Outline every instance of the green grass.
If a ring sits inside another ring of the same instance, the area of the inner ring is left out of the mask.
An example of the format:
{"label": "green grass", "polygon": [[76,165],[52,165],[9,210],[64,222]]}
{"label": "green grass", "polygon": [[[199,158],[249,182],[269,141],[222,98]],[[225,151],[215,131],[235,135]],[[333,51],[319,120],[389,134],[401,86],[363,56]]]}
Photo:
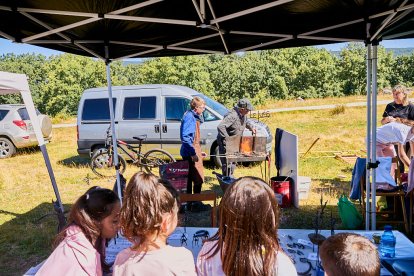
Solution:
{"label": "green grass", "polygon": [[[346,108],[343,112],[331,116],[330,110],[288,112],[273,114],[266,120],[274,134],[276,126],[298,135],[300,152],[304,153],[316,138],[320,138],[307,156],[299,160],[299,175],[312,177],[312,187],[309,199],[300,201],[300,209],[287,209],[282,211],[280,228],[310,228],[322,194],[324,199],[328,201],[327,211],[332,213],[341,227],[336,205],[338,196],[342,193],[348,193],[351,176],[352,165],[330,157],[324,157],[326,151],[355,151],[363,155],[366,128],[365,123],[365,108]],[[56,231],[56,220],[52,215],[38,222],[39,217],[53,211],[51,202],[55,197],[41,153],[37,150],[30,149],[18,153],[15,157],[0,161],[0,275],[20,275],[32,266],[38,263],[50,254],[50,245]],[[85,190],[94,185],[111,188],[114,181],[95,177],[87,165],[88,160],[78,157],[76,150],[76,128],[53,129],[53,141],[47,146],[62,200],[66,210]],[[203,190],[215,190],[222,196],[220,188],[210,166],[205,166],[206,182],[203,186]],[[251,175],[262,177],[260,165],[248,167],[239,166],[236,171],[236,177]],[[208,225],[208,214],[201,214],[190,219],[187,225]],[[128,180],[137,169],[129,165],[125,175]],[[276,175],[276,169],[272,162],[271,167],[271,176]],[[328,228],[328,218],[323,227]],[[356,101],[353,96],[348,102]],[[378,110],[382,110],[385,106],[379,106]],[[342,99],[335,102],[346,102]]]}

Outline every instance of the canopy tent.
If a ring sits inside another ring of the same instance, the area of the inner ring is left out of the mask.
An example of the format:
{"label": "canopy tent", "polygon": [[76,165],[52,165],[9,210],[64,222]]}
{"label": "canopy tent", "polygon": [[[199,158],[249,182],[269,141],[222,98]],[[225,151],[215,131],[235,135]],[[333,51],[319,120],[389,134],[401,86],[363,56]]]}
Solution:
{"label": "canopy tent", "polygon": [[45,161],[52,184],[57,200],[55,207],[57,211],[60,223],[59,229],[63,226],[62,224],[65,220],[63,215],[64,211],[63,205],[61,200],[51,164],[47,151],[37,114],[34,105],[26,75],[22,74],[18,74],[5,72],[0,72],[0,95],[12,94],[16,94],[20,93],[24,102],[33,127],[38,143]]}
{"label": "canopy tent", "polygon": [[[112,98],[109,65],[110,61],[124,58],[169,56],[218,53],[228,54],[242,51],[271,49],[354,41],[364,42],[368,45],[367,66],[367,137],[368,166],[376,162],[375,143],[369,148],[371,139],[375,142],[376,118],[376,45],[381,39],[414,38],[414,0],[255,0],[249,1],[229,0],[225,1],[211,0],[88,0],[37,1],[29,0],[0,0],[0,36],[13,41],[31,44],[71,53],[99,58],[106,61],[108,82],[109,97]],[[369,225],[369,213],[372,220],[371,228],[375,230],[375,188],[373,194],[371,212],[367,203],[367,228]],[[114,125],[112,120],[113,139],[116,139]],[[110,103],[111,118],[113,118],[113,107]],[[367,189],[369,190],[369,174],[367,174]],[[376,182],[374,169],[372,183]]]}

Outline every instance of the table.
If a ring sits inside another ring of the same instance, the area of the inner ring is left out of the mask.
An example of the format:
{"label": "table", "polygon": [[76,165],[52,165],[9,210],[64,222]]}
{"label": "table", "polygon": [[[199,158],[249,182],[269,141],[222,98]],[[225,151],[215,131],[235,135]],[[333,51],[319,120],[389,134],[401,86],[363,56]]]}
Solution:
{"label": "table", "polygon": [[[314,230],[308,229],[279,229],[278,233],[280,244],[285,251],[294,261],[296,268],[298,272],[303,272],[307,270],[309,266],[308,262],[301,262],[300,259],[304,257],[310,259],[310,263],[312,267],[310,274],[315,275],[316,254],[317,248],[312,246],[309,241],[308,234],[314,232]],[[195,261],[202,246],[202,239],[200,238],[197,240],[193,238],[195,233],[200,230],[207,230],[208,236],[212,236],[217,232],[217,228],[177,227],[173,234],[167,240],[169,245],[174,246],[184,246],[191,251]],[[414,260],[414,244],[406,237],[398,231],[392,231],[396,237],[396,256],[392,259],[383,258],[382,260],[388,261],[405,260]],[[122,250],[130,246],[131,243],[121,236],[110,241],[106,253],[106,260],[108,264],[112,264],[115,260],[117,254]],[[349,232],[356,233],[366,237],[371,240],[374,233],[382,233],[382,231],[354,231],[338,230],[334,233]],[[34,275],[41,265],[29,269],[24,275]],[[322,230],[320,233],[326,237],[330,237],[330,230]],[[385,268],[381,270],[381,275],[392,275]],[[304,249],[290,246],[294,243],[304,245]],[[186,243],[182,244],[182,237],[186,237]]]}
{"label": "table", "polygon": [[226,157],[227,168],[229,168],[229,164],[233,163],[242,162],[262,162],[269,161],[267,165],[265,162],[264,171],[264,177],[265,182],[269,182],[270,180],[270,170],[271,166],[270,165],[271,163],[270,158],[270,154],[253,154],[249,155],[238,153],[240,154],[227,154],[223,155]]}
{"label": "table", "polygon": [[[314,269],[316,265],[316,258],[317,248],[312,246],[308,238],[308,234],[314,232],[314,230],[306,229],[279,229],[278,233],[281,245],[284,250],[294,261],[296,268],[298,272],[303,272],[307,270],[310,265],[299,260],[304,257],[310,259],[310,263]],[[193,237],[194,233],[200,230],[206,230],[209,234],[210,237],[217,232],[217,228],[213,228],[177,227],[173,234],[169,237],[168,242],[170,246],[184,246],[192,252],[195,261],[202,246],[202,241],[199,239],[198,241],[194,241]],[[383,258],[382,260],[394,261],[397,260],[414,260],[414,244],[406,237],[398,231],[392,231],[396,237],[396,256],[392,259]],[[125,248],[129,247],[131,243],[122,237],[111,241],[108,247],[106,259],[109,264],[113,263],[118,252]],[[354,231],[338,230],[334,233],[349,232],[356,233],[366,237],[371,240],[374,233],[382,233],[382,231]],[[294,243],[305,245],[303,249],[296,248],[296,246],[292,248],[287,244],[291,245]],[[322,230],[320,233],[326,237],[330,237],[330,230]],[[383,268],[380,275],[393,275]],[[187,244],[182,244],[181,239],[183,235],[185,235]],[[316,270],[311,268],[312,275],[315,275]],[[291,249],[291,253],[287,250]]]}

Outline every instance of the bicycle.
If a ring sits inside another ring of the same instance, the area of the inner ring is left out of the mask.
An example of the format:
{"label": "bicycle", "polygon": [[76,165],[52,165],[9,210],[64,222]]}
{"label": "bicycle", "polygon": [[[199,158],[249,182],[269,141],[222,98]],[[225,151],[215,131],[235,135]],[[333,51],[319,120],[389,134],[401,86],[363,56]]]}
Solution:
{"label": "bicycle", "polygon": [[[140,136],[132,138],[138,141],[138,145],[136,146],[117,139],[117,148],[127,155],[131,159],[133,164],[141,168],[143,168],[149,173],[154,173],[153,170],[164,164],[175,162],[175,158],[169,153],[162,149],[152,149],[145,153],[142,153],[142,143],[147,137],[147,135],[140,135]],[[115,176],[114,171],[115,166],[113,157],[112,136],[109,128],[107,131],[107,136],[105,142],[105,148],[94,153],[90,162],[90,167],[95,174],[101,177],[110,177]],[[125,158],[118,154],[119,166],[120,166],[119,170],[122,175],[126,171],[126,162]]]}

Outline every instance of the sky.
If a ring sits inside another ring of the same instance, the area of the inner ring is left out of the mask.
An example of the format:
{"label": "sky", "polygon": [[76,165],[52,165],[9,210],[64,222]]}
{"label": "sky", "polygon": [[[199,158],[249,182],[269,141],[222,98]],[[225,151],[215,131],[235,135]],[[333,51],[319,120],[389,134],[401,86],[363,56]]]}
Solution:
{"label": "sky", "polygon": [[[40,47],[27,44],[13,43],[5,39],[0,39],[0,55],[9,53],[13,53],[17,55],[22,54],[29,53],[42,54],[48,57],[48,56],[61,54],[62,52],[52,50]],[[414,47],[414,39],[400,39],[398,40],[382,41],[380,44],[386,48],[403,48]],[[337,44],[321,45],[316,47],[321,48],[325,48],[331,51],[338,51],[345,47],[347,43],[335,43]]]}

